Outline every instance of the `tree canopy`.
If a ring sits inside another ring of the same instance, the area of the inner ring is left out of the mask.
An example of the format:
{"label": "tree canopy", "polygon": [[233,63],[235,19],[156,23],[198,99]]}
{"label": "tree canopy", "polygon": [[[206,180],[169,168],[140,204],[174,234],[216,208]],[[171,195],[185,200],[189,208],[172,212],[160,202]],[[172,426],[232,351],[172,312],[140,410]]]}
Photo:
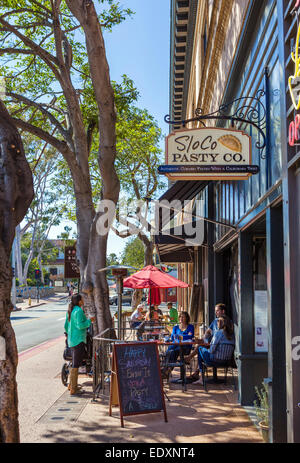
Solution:
{"label": "tree canopy", "polygon": [[141,240],[137,237],[131,237],[126,244],[121,257],[123,266],[124,265],[128,265],[139,269],[143,267],[144,265],[144,248]]}
{"label": "tree canopy", "polygon": [[[80,21],[71,14],[70,5],[75,6],[76,1],[51,0],[42,2],[24,0],[20,2],[0,0],[0,74],[5,77],[8,106],[19,128],[29,132],[45,142],[56,150],[56,160],[59,174],[56,179],[55,187],[58,195],[62,196],[74,206],[68,209],[68,218],[78,222],[79,209],[85,208],[90,220],[94,219],[96,203],[103,198],[103,171],[99,176],[100,146],[101,140],[105,143],[104,137],[99,131],[99,114],[103,117],[105,106],[99,111],[99,99],[96,94],[100,83],[95,87],[91,71],[91,63],[84,30]],[[130,78],[124,75],[121,83],[112,82],[116,112],[116,156],[115,167],[127,202],[151,197],[163,184],[157,177],[156,167],[161,153],[159,147],[161,132],[157,124],[147,110],[138,108],[137,103],[138,92]],[[109,31],[133,14],[132,10],[120,6],[119,2],[99,0],[97,4],[97,13],[101,27]],[[81,189],[91,196],[93,204],[84,200],[84,206],[79,207],[78,202],[82,197],[82,192],[75,202],[79,182]],[[127,217],[120,215],[120,221],[127,229],[127,236],[131,235],[133,229]],[[149,247],[149,240],[141,229],[139,236]],[[83,244],[84,249],[80,253],[87,256],[87,246]],[[89,221],[84,218],[81,223]],[[84,258],[83,266],[87,264]]]}

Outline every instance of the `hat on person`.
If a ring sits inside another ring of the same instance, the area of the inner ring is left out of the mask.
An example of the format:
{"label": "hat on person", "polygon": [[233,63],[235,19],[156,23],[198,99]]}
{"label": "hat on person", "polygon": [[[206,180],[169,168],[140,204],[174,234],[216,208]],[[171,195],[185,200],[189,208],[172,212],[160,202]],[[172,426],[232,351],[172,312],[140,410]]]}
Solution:
{"label": "hat on person", "polygon": [[144,305],[142,304],[140,304],[136,307],[139,308],[144,308]]}

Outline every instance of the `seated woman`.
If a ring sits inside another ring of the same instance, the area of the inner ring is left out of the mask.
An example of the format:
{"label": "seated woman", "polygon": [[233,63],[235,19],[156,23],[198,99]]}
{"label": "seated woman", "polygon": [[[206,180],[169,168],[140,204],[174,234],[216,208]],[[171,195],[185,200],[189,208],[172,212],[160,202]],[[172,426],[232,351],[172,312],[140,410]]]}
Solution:
{"label": "seated woman", "polygon": [[146,315],[145,320],[148,321],[152,322],[154,324],[159,324],[159,322],[162,316],[162,312],[161,311],[158,307],[158,305],[151,305],[149,310]]}
{"label": "seated woman", "polygon": [[[174,325],[171,336],[171,341],[191,341],[194,336],[194,326],[190,322],[190,317],[188,312],[184,311],[179,314],[179,325]],[[171,363],[175,363],[180,353],[180,346],[175,344],[168,346],[166,354],[166,364]],[[186,346],[182,346],[184,356],[190,353],[192,346],[188,345]],[[163,370],[163,375],[167,377],[170,371],[171,371],[172,367],[165,367]]]}
{"label": "seated woman", "polygon": [[131,328],[138,328],[141,324],[144,319],[143,311],[144,307],[143,304],[139,304],[136,309],[132,314],[130,318],[131,326]]}
{"label": "seated woman", "polygon": [[159,310],[159,306],[158,304],[154,304],[154,311],[156,315],[157,318],[158,316],[159,321],[163,320],[163,314],[161,310],[160,308]]}
{"label": "seated woman", "polygon": [[130,318],[130,327],[137,330],[137,337],[141,342],[142,338],[143,328],[144,314],[143,312],[144,308],[143,304],[139,304],[136,309],[132,314]]}
{"label": "seated woman", "polygon": [[[223,315],[217,319],[217,323],[218,329],[215,333],[211,341],[209,349],[200,345],[198,348],[198,358],[199,372],[202,373],[203,369],[203,361],[209,366],[217,366],[224,362],[229,361],[232,357],[235,345],[235,339],[232,324],[230,319],[227,316]],[[203,383],[202,378],[199,378],[199,383],[202,384]],[[228,346],[224,349],[224,345]]]}

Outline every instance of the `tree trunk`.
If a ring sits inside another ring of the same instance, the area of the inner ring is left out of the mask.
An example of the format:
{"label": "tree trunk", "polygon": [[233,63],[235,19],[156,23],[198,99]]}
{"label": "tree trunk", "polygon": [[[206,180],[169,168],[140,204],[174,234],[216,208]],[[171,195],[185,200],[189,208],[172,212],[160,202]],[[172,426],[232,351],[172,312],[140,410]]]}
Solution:
{"label": "tree trunk", "polygon": [[[96,227],[99,214],[97,214],[91,228],[89,254],[88,264],[86,268],[85,279],[83,285],[83,292],[86,297],[85,305],[89,304],[89,310],[96,315],[98,332],[102,332],[108,328],[113,329],[113,321],[110,310],[109,301],[109,290],[105,272],[99,272],[98,270],[106,266],[107,236],[99,236]],[[115,336],[111,330],[108,336]]]}
{"label": "tree trunk", "polygon": [[152,241],[148,240],[147,241],[143,240],[144,250],[144,262],[145,266],[152,265],[154,265],[153,256],[154,244]]}
{"label": "tree trunk", "polygon": [[45,281],[44,279],[43,268],[41,254],[39,253],[37,257],[38,265],[39,263],[39,268],[41,272],[41,282],[44,286]]}
{"label": "tree trunk", "polygon": [[23,280],[25,285],[27,286],[27,279],[29,267],[31,262],[33,258],[33,249],[30,249],[30,251],[25,263],[24,267],[23,276]]}
{"label": "tree trunk", "polygon": [[0,100],[0,336],[5,347],[0,359],[0,443],[19,443],[18,404],[16,377],[16,372],[18,356],[14,332],[11,325],[10,316],[13,307],[10,299],[12,276],[10,257],[16,227],[23,219],[33,198],[33,184],[31,171],[26,159],[21,138],[4,104]]}
{"label": "tree trunk", "polygon": [[21,248],[21,230],[20,223],[16,228],[16,271],[17,269],[16,274],[18,278],[19,282],[19,286],[24,284],[23,271],[22,259]]}
{"label": "tree trunk", "polygon": [[135,310],[140,303],[141,303],[143,295],[143,289],[135,289],[133,293],[131,304],[133,310]]}
{"label": "tree trunk", "polygon": [[[119,180],[114,165],[116,154],[116,115],[113,89],[110,80],[109,69],[106,57],[105,46],[100,25],[94,5],[92,1],[86,2],[79,0],[65,0],[72,14],[76,17],[84,31],[90,70],[99,116],[99,145],[98,162],[102,180],[102,200],[110,200],[114,205],[118,201],[120,186]],[[80,267],[85,269],[82,275],[82,289],[85,295],[85,304],[90,306],[90,310],[95,310],[97,318],[97,331],[99,332],[112,327],[112,319],[109,304],[109,294],[106,276],[105,272],[98,272],[99,269],[106,266],[106,257],[108,233],[100,236],[97,230],[97,223],[104,212],[96,212],[90,229],[88,254],[83,253],[83,248],[86,244],[86,234],[85,243],[81,241],[82,235],[79,240]],[[86,263],[82,260],[84,255],[89,257]],[[78,209],[79,214],[83,212]]]}
{"label": "tree trunk", "polygon": [[9,259],[3,247],[0,245],[0,336],[4,339],[5,345],[5,361],[1,356],[0,361],[0,443],[19,443],[18,402],[16,378],[17,361],[18,357],[15,335],[10,322],[10,314],[13,308],[10,300],[12,273]]}

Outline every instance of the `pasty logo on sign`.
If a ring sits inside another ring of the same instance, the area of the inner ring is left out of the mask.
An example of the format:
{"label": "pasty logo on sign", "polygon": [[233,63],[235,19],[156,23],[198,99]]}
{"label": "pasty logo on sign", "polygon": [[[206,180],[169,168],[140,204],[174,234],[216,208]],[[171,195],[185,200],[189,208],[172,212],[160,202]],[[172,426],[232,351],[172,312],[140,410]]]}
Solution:
{"label": "pasty logo on sign", "polygon": [[180,179],[182,180],[209,179],[213,180],[224,179],[228,180],[233,179],[237,180],[246,179],[251,175],[259,172],[258,166],[251,166],[251,137],[242,131],[231,129],[209,128],[197,128],[199,129],[180,130],[170,134],[166,139],[166,165],[159,167],[159,173],[167,175],[167,177],[173,180]]}

